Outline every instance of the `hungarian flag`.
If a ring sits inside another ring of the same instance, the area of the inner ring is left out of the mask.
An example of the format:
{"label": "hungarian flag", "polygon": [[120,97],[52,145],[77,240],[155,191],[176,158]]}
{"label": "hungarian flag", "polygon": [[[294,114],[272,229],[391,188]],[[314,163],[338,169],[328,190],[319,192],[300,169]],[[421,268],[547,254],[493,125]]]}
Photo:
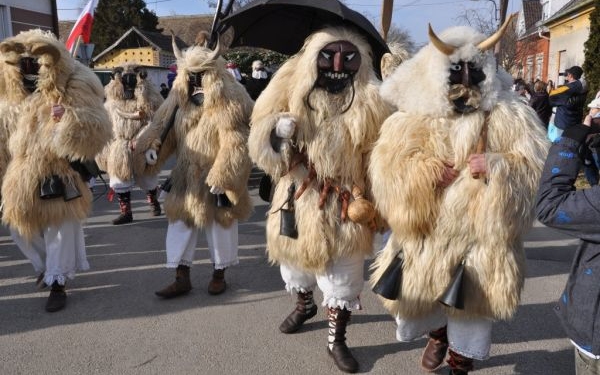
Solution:
{"label": "hungarian flag", "polygon": [[92,27],[94,11],[97,5],[99,0],[90,0],[86,5],[82,12],[75,23],[73,28],[66,42],[66,46],[67,50],[72,51],[76,44],[78,38],[81,36],[84,43],[89,43]]}

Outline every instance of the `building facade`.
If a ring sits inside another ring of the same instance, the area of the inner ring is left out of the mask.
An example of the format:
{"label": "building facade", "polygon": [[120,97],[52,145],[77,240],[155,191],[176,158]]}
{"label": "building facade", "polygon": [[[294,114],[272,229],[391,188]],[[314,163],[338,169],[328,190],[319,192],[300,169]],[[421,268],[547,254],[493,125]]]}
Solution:
{"label": "building facade", "polygon": [[56,0],[0,0],[0,40],[17,34],[23,31],[36,28],[52,31],[56,35],[58,35],[58,21]]}

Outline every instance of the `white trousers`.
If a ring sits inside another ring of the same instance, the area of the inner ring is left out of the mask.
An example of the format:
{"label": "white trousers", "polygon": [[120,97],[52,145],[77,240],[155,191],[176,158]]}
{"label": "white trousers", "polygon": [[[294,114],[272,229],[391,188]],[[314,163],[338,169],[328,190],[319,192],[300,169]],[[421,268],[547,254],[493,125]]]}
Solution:
{"label": "white trousers", "polygon": [[[215,222],[206,226],[205,231],[210,257],[215,269],[222,269],[239,263],[238,254],[238,221],[235,219],[230,227],[226,228]],[[167,262],[166,267],[171,268],[175,268],[179,265],[192,266],[198,235],[200,228],[193,227],[189,227],[182,221],[178,220],[173,222],[169,222],[166,238],[166,242]]]}
{"label": "white trousers", "polygon": [[322,306],[334,308],[338,307],[350,310],[360,310],[361,306],[359,296],[364,284],[364,256],[361,254],[357,254],[350,257],[341,258],[332,262],[327,266],[324,274],[316,274],[304,271],[288,264],[282,263],[280,267],[280,271],[288,292],[292,293],[312,291],[316,285],[323,293],[323,299]]}
{"label": "white trousers", "polygon": [[440,308],[431,315],[417,319],[407,319],[396,317],[397,328],[396,335],[397,340],[403,342],[411,341],[419,338],[425,335],[429,332],[447,325],[447,334],[450,349],[459,354],[475,360],[483,360],[488,358],[491,344],[492,320],[484,318],[458,318],[447,316]]}
{"label": "white trousers", "polygon": [[151,190],[157,187],[158,183],[158,175],[154,176],[138,176],[137,181],[130,180],[126,181],[123,181],[113,176],[110,177],[109,186],[117,193],[125,193],[132,190],[133,186],[137,183],[137,184],[143,191]]}
{"label": "white trousers", "polygon": [[59,284],[64,285],[67,278],[73,279],[77,270],[89,270],[89,264],[87,258],[82,224],[78,221],[74,220],[69,220],[62,223],[58,226],[51,226],[44,229],[40,234],[35,236],[29,241],[25,240],[15,229],[10,228],[11,237],[21,251],[31,262],[35,271],[39,273],[45,272],[44,280],[46,284],[50,285],[57,280]]}

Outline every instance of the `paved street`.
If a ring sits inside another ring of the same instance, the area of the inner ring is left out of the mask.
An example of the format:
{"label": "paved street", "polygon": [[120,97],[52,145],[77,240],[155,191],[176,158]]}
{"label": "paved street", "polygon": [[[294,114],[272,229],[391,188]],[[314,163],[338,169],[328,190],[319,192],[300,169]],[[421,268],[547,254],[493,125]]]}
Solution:
{"label": "paved street", "polygon": [[[142,190],[133,191],[134,223],[115,227],[109,223],[118,214],[118,204],[100,196],[85,227],[87,250],[92,270],[80,274],[67,284],[68,296],[67,309],[51,314],[43,310],[48,291],[35,290],[33,269],[12,242],[6,229],[0,230],[0,374],[311,374],[340,373],[326,352],[327,326],[323,308],[298,334],[282,335],[277,327],[294,306],[294,299],[284,291],[278,268],[269,265],[265,253],[264,218],[268,206],[257,197],[257,179],[253,177],[250,187],[256,205],[254,213],[248,222],[240,224],[240,264],[227,271],[228,292],[219,296],[210,296],[205,289],[212,270],[204,237],[200,238],[191,274],[194,288],[188,296],[166,301],[154,297],[154,291],[173,281],[174,271],[164,269],[166,221],[165,216],[151,217]],[[522,374],[527,375],[574,375],[573,351],[553,311],[553,303],[563,289],[576,241],[541,226],[535,226],[527,237],[528,272],[521,306],[513,321],[495,323],[491,359],[476,363],[476,375]],[[426,374],[418,367],[424,340],[406,344],[396,342],[393,321],[366,284],[362,297],[364,310],[354,314],[347,333],[348,343],[361,365],[361,373],[384,374]],[[445,366],[435,374],[447,374]],[[98,185],[96,191],[99,196],[104,188]]]}

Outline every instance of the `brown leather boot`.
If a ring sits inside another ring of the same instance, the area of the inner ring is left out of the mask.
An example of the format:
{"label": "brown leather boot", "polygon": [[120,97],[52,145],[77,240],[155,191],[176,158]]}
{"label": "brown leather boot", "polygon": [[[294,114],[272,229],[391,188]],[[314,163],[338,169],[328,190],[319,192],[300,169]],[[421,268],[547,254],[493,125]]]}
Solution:
{"label": "brown leather boot", "polygon": [[448,348],[448,342],[446,330],[446,326],[445,326],[429,333],[430,338],[422,355],[421,365],[424,370],[432,372],[439,368],[442,364],[446,355]]}
{"label": "brown leather boot", "polygon": [[57,283],[59,282],[54,281],[51,286],[51,290],[48,298],[46,303],[45,310],[48,312],[55,312],[61,310],[65,307],[66,303],[66,298],[67,296],[65,290],[65,286]]}
{"label": "brown leather boot", "polygon": [[176,269],[176,281],[161,290],[155,292],[156,296],[162,297],[166,299],[172,298],[188,293],[192,288],[190,278],[190,266],[179,265]]}
{"label": "brown leather boot", "polygon": [[463,356],[449,349],[449,358],[447,362],[450,367],[449,375],[468,375],[469,371],[473,370],[473,359]]}
{"label": "brown leather boot", "polygon": [[118,225],[130,223],[133,221],[130,198],[131,192],[127,192],[125,193],[117,193],[119,202],[120,211],[120,215],[115,219],[112,222],[113,225]]}
{"label": "brown leather boot", "polygon": [[351,312],[347,309],[333,308],[328,308],[329,331],[328,344],[328,352],[339,369],[344,372],[351,373],[358,371],[359,365],[358,363],[347,346],[345,340],[346,327],[350,319]]}
{"label": "brown leather boot", "polygon": [[212,279],[208,282],[208,293],[212,295],[217,295],[223,293],[226,289],[226,283],[224,277],[225,269],[213,269]]}
{"label": "brown leather boot", "polygon": [[146,194],[147,200],[151,208],[153,217],[154,216],[160,216],[162,212],[160,204],[157,198],[157,188],[150,190],[148,190]]}
{"label": "brown leather boot", "polygon": [[317,307],[314,302],[312,290],[305,293],[297,292],[297,298],[296,307],[286,318],[281,324],[279,328],[282,333],[290,334],[298,331],[302,326],[305,321],[315,316],[317,312]]}
{"label": "brown leather boot", "polygon": [[48,286],[45,282],[44,280],[45,274],[44,272],[41,272],[38,276],[36,280],[36,285],[39,290],[43,290],[44,289]]}

